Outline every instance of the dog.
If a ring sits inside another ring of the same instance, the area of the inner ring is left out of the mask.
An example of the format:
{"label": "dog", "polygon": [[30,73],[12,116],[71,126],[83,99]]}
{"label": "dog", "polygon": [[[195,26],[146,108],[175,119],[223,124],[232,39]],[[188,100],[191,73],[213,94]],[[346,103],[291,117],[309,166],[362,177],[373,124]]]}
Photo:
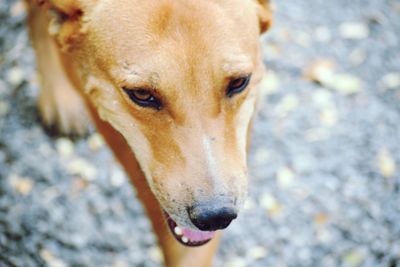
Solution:
{"label": "dog", "polygon": [[38,103],[39,110],[45,124],[65,134],[84,134],[91,119],[128,174],[147,212],[163,252],[166,266],[210,266],[220,238],[220,230],[225,229],[236,217],[245,200],[247,192],[247,175],[246,154],[252,121],[259,97],[258,87],[264,72],[259,41],[259,36],[271,26],[271,8],[267,0],[145,0],[27,0],[30,35],[36,55],[41,87]]}

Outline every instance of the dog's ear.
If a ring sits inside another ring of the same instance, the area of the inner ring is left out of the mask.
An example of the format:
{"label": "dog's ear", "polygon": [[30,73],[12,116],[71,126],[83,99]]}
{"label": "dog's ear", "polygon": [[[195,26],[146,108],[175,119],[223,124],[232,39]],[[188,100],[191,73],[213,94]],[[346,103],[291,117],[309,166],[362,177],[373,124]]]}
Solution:
{"label": "dog's ear", "polygon": [[55,39],[60,47],[64,51],[69,51],[78,46],[85,33],[84,24],[84,15],[91,10],[97,0],[37,0],[42,4],[46,6],[50,11],[51,17],[49,27],[49,32]]}
{"label": "dog's ear", "polygon": [[257,13],[259,18],[260,28],[260,33],[264,33],[265,32],[271,27],[272,23],[272,16],[273,18],[271,4],[269,0],[254,0],[256,1],[257,9]]}

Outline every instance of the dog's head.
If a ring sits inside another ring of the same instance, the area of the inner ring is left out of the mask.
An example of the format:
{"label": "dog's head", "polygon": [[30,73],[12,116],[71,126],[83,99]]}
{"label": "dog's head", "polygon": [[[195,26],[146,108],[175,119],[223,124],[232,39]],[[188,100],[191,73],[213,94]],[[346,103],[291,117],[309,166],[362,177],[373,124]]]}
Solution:
{"label": "dog's head", "polygon": [[123,135],[137,158],[151,188],[162,207],[169,215],[170,226],[175,230],[175,235],[181,242],[191,245],[203,244],[212,236],[212,232],[226,227],[236,216],[245,199],[247,187],[246,147],[249,127],[255,108],[258,93],[257,86],[262,77],[263,67],[260,54],[259,35],[269,27],[271,13],[267,1],[245,0],[206,0],[202,1],[192,0],[133,1],[129,0],[104,1],[100,0],[50,0],[52,6],[60,12],[56,37],[62,48],[72,54],[77,66],[82,85],[102,118],[108,122]]}

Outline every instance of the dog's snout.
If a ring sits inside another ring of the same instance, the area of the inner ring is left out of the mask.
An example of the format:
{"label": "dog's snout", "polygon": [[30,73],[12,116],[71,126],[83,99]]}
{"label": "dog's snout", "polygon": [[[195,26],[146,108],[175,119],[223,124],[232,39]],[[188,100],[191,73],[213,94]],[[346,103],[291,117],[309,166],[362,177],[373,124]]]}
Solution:
{"label": "dog's snout", "polygon": [[203,231],[214,231],[225,228],[237,217],[237,213],[232,204],[218,205],[211,203],[200,203],[200,204],[193,206],[188,209],[189,217],[193,224],[199,229]]}

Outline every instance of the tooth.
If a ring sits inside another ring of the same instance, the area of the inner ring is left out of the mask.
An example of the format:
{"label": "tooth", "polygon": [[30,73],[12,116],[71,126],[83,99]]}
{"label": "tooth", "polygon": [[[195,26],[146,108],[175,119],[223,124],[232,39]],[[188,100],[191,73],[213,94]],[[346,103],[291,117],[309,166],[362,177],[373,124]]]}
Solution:
{"label": "tooth", "polygon": [[183,243],[188,243],[189,241],[189,239],[187,237],[183,236],[182,235],[181,239]]}
{"label": "tooth", "polygon": [[182,235],[182,229],[178,226],[177,225],[174,229],[174,233],[179,236]]}

